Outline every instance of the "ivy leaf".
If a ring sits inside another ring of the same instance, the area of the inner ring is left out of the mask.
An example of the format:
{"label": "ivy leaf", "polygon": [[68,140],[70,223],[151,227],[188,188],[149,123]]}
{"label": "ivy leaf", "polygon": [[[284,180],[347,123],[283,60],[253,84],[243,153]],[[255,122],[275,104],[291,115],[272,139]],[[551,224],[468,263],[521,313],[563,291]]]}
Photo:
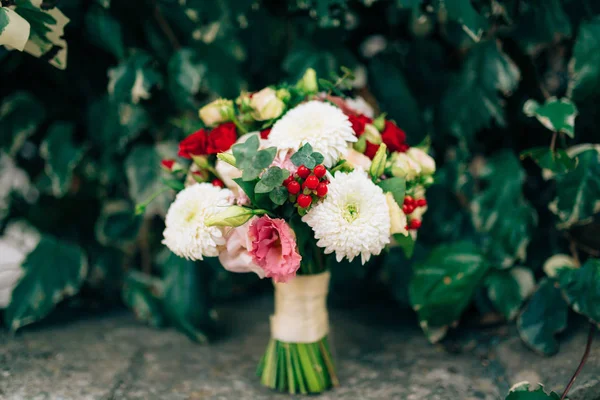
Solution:
{"label": "ivy leaf", "polygon": [[562,296],[553,279],[544,278],[540,283],[536,291],[518,318],[517,323],[518,332],[523,342],[533,350],[544,355],[552,355],[557,353],[559,349],[559,343],[554,336],[563,331],[567,327],[568,306]]}
{"label": "ivy leaf", "polygon": [[169,92],[174,99],[180,104],[185,107],[196,108],[196,102],[193,97],[200,92],[201,86],[207,72],[207,68],[205,64],[198,59],[197,53],[190,49],[185,48],[177,51],[169,61],[168,68],[168,84]]}
{"label": "ivy leaf", "polygon": [[132,104],[126,103],[116,104],[110,100],[108,95],[99,99],[92,104],[88,111],[88,130],[91,134],[91,140],[100,147],[105,149],[105,155],[109,155],[113,152],[120,153],[124,151],[128,144],[150,126],[150,117],[145,108],[138,104]]}
{"label": "ivy leaf", "polygon": [[30,25],[30,33],[28,42],[25,46],[24,51],[38,58],[45,58],[52,65],[63,70],[66,68],[67,56],[67,42],[63,39],[64,31],[64,27],[71,21],[60,10],[53,5],[47,7],[41,8],[41,1],[36,1],[37,6],[33,4],[31,0],[17,0],[16,5],[15,12],[24,18]]}
{"label": "ivy leaf", "polygon": [[441,101],[439,113],[439,125],[442,129],[446,129],[455,137],[471,142],[477,132],[483,128],[490,126],[491,121],[495,121],[499,126],[506,126],[506,121],[504,115],[504,102],[499,93],[505,96],[509,96],[517,86],[520,79],[520,73],[517,67],[498,47],[495,41],[489,41],[478,44],[471,49],[460,73],[449,86]]}
{"label": "ivy leaf", "polygon": [[572,36],[572,28],[569,16],[565,11],[561,0],[529,0],[528,6],[523,15],[519,16],[517,24],[513,32],[513,36],[527,52],[531,55],[537,54],[542,47],[556,43],[562,38]]}
{"label": "ivy leaf", "polygon": [[562,268],[557,271],[559,284],[566,299],[569,304],[574,311],[585,316],[596,324],[600,325],[600,259],[589,258],[581,268]]}
{"label": "ivy leaf", "polygon": [[406,188],[406,182],[404,178],[397,177],[393,177],[388,179],[383,180],[377,183],[378,186],[382,188],[384,192],[388,192],[392,194],[396,203],[402,207],[404,200]]}
{"label": "ivy leaf", "polygon": [[121,25],[116,19],[112,17],[108,11],[101,7],[91,7],[91,10],[86,13],[85,20],[86,34],[90,41],[111,54],[119,60],[125,59],[125,47],[123,42]]}
{"label": "ivy leaf", "polygon": [[21,16],[12,9],[10,8],[0,6],[0,45],[9,46],[22,52],[29,38],[30,32],[30,24]]}
{"label": "ivy leaf", "polygon": [[521,382],[511,388],[509,394],[506,398],[506,400],[560,400],[560,396],[556,392],[551,392],[547,395],[542,386],[538,384],[532,385],[528,382]]}
{"label": "ivy leaf", "polygon": [[522,267],[515,267],[508,270],[501,270],[493,271],[486,276],[484,283],[488,291],[488,296],[496,309],[502,313],[508,321],[516,317],[523,303],[531,294],[535,288],[535,281],[533,273],[530,269]]}
{"label": "ivy leaf", "polygon": [[162,283],[159,279],[138,271],[132,269],[127,275],[123,286],[122,293],[123,302],[131,309],[139,320],[145,322],[154,327],[161,327],[166,325],[166,318],[161,306],[161,301],[164,291]]}
{"label": "ivy leaf", "polygon": [[140,50],[131,55],[127,60],[108,70],[109,81],[108,86],[108,92],[112,100],[117,103],[130,103],[137,104],[142,100],[148,100],[151,96],[150,92],[153,87],[162,85],[162,77],[159,72],[154,69],[154,62],[151,56],[147,53]]}
{"label": "ivy leaf", "polygon": [[600,204],[598,200],[600,197],[600,148],[588,146],[582,146],[581,152],[575,151],[569,154],[578,159],[578,164],[576,168],[564,174],[556,176],[556,197],[549,207],[559,218],[562,222],[557,225],[560,229],[565,229],[579,223],[584,223],[590,220],[594,215],[600,211]]}
{"label": "ivy leaf", "polygon": [[421,327],[425,330],[444,328],[458,321],[462,313],[470,303],[476,289],[487,272],[489,268],[478,248],[474,243],[465,241],[436,246],[424,262],[415,265],[409,288],[410,300],[413,308],[417,313]]}
{"label": "ivy leaf", "polygon": [[600,93],[600,18],[596,17],[590,21],[584,21],[580,26],[575,45],[573,49],[573,57],[569,65],[571,78],[569,83],[568,96],[577,102],[582,102],[590,99],[596,96]]}
{"label": "ivy leaf", "polygon": [[448,19],[461,25],[462,28],[474,42],[479,42],[487,25],[486,19],[477,12],[470,0],[438,0],[434,2],[440,19]]}
{"label": "ivy leaf", "polygon": [[99,243],[105,246],[114,246],[120,248],[125,248],[132,244],[136,239],[142,222],[142,218],[134,214],[134,211],[129,202],[122,200],[107,201],[103,206],[95,227],[96,237]]}
{"label": "ivy leaf", "polygon": [[559,100],[553,97],[546,100],[543,106],[531,99],[525,102],[523,109],[526,115],[531,117],[535,116],[545,127],[555,132],[559,132],[564,133],[574,139],[574,124],[577,113],[577,108],[569,99],[565,98]]}
{"label": "ivy leaf", "polygon": [[161,304],[168,321],[195,342],[203,343],[207,341],[206,331],[211,331],[215,326],[215,313],[211,306],[209,294],[209,269],[200,267],[195,263],[181,258],[166,250],[166,254],[161,262],[163,273],[162,285],[163,293]]}
{"label": "ivy leaf", "polygon": [[[160,191],[164,186],[161,179],[161,171],[159,167],[162,158],[158,151],[157,147],[145,145],[138,145],[134,147],[125,160],[124,166],[126,175],[129,183],[129,194],[133,203],[140,204],[144,202],[154,194]],[[145,215],[149,217],[153,215],[165,215],[167,210],[170,205],[172,197],[169,193],[162,193],[147,206]]]}
{"label": "ivy leaf", "polygon": [[521,159],[524,159],[528,157],[532,159],[540,168],[549,170],[556,174],[561,174],[569,171],[575,168],[577,164],[577,159],[571,158],[565,150],[561,149],[556,149],[553,153],[549,147],[538,147],[523,151],[520,155]]}
{"label": "ivy leaf", "polygon": [[46,162],[46,166],[45,170],[51,182],[51,186],[52,194],[56,197],[62,197],[67,193],[70,187],[73,176],[73,171],[82,159],[85,149],[81,146],[77,146],[73,144],[72,139],[74,127],[71,123],[57,122],[52,125],[49,129],[47,138],[42,143],[40,147],[40,153]]}
{"label": "ivy leaf", "polygon": [[8,154],[13,156],[17,153],[28,138],[33,134],[43,121],[45,117],[45,110],[42,104],[34,97],[30,93],[18,91],[7,97],[3,100],[0,106],[0,149],[4,149]]}
{"label": "ivy leaf", "polygon": [[535,210],[525,199],[522,192],[522,185],[525,178],[525,174],[517,159],[512,153],[505,151],[497,154],[489,159],[481,177],[489,184],[486,189],[474,197],[470,205],[472,221],[476,230],[484,235],[484,247],[488,257],[498,268],[506,268],[512,266],[516,260],[524,261],[533,230],[537,223],[537,214]]}
{"label": "ivy leaf", "polygon": [[35,248],[26,258],[23,262],[22,267],[26,272],[13,291],[11,302],[6,310],[4,315],[5,323],[13,332],[24,326],[39,320],[46,316],[60,301],[77,293],[86,276],[88,266],[86,256],[80,247],[57,239],[51,236],[43,235]]}

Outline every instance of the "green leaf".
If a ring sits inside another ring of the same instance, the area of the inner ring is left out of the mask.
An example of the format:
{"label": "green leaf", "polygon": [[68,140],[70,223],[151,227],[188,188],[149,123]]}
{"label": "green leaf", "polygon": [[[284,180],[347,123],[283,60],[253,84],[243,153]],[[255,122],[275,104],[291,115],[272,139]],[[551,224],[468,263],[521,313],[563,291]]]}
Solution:
{"label": "green leaf", "polygon": [[549,147],[538,147],[523,151],[520,155],[521,159],[529,157],[538,164],[540,168],[549,170],[554,173],[561,174],[569,171],[575,168],[577,164],[577,159],[571,158],[565,150],[561,149],[556,149],[553,153]]}
{"label": "green leaf", "polygon": [[595,323],[600,325],[600,259],[589,258],[582,267],[577,269],[569,268],[562,268],[557,271],[559,283],[565,298],[573,310],[578,313],[583,315]]}
{"label": "green leaf", "polygon": [[190,49],[184,48],[177,51],[171,58],[168,65],[168,88],[171,95],[178,103],[185,107],[196,107],[197,103],[193,97],[199,93],[207,71],[207,67],[199,58],[196,52]]}
{"label": "green leaf", "polygon": [[286,179],[289,173],[285,173],[281,168],[274,166],[266,170],[262,176],[260,182],[261,182],[268,187],[272,188],[281,185],[284,179]]}
{"label": "green leaf", "polygon": [[543,106],[531,99],[525,102],[523,109],[526,115],[531,117],[535,116],[545,127],[555,132],[559,132],[564,133],[574,139],[574,125],[577,114],[577,108],[569,99],[565,98],[559,100],[553,97],[546,100]]}
{"label": "green leaf", "polygon": [[232,153],[235,158],[238,169],[242,170],[252,165],[252,161],[257,153],[259,146],[259,139],[257,135],[251,135],[248,139],[243,142],[238,143],[232,146]]}
{"label": "green leaf", "polygon": [[554,392],[550,392],[550,394],[546,394],[543,388],[540,384],[536,384],[532,385],[528,382],[521,382],[511,388],[509,394],[506,398],[506,400],[560,400],[560,396]]}
{"label": "green leaf", "polygon": [[488,296],[495,308],[503,314],[507,320],[511,320],[516,317],[523,303],[531,294],[535,288],[535,282],[533,274],[530,269],[521,267],[514,267],[509,270],[493,271],[486,276],[484,283],[488,291]]}
{"label": "green leaf", "polygon": [[128,202],[123,200],[117,200],[115,201],[108,201],[104,203],[99,217],[96,223],[95,229],[96,237],[99,243],[105,246],[114,246],[120,248],[126,248],[135,242],[142,222],[142,218],[134,214],[134,210]]}
{"label": "green leaf", "polygon": [[286,201],[288,198],[288,192],[286,188],[282,186],[277,187],[273,188],[273,190],[269,192],[269,197],[271,201],[277,205],[283,205]]}
{"label": "green leaf", "polygon": [[45,117],[45,110],[42,104],[34,97],[30,93],[18,91],[9,96],[5,97],[0,106],[0,149],[5,150],[8,154],[13,156],[17,153],[28,138],[33,134],[43,121]]}
{"label": "green leaf", "polygon": [[582,146],[582,152],[569,152],[570,155],[578,158],[578,164],[575,169],[564,174],[556,176],[556,197],[549,207],[559,218],[561,222],[557,225],[561,229],[565,229],[577,224],[585,223],[591,220],[594,215],[600,211],[600,177],[600,148],[588,146]]}
{"label": "green leaf", "polygon": [[406,188],[406,182],[404,178],[398,177],[393,177],[381,181],[376,184],[382,188],[384,192],[388,192],[392,193],[395,201],[402,207],[404,200]]}
{"label": "green leaf", "polygon": [[13,291],[11,302],[5,312],[4,318],[7,326],[13,332],[24,326],[39,320],[46,316],[60,301],[77,293],[86,275],[88,266],[86,256],[80,247],[57,239],[51,236],[44,235],[34,250],[27,256],[22,265],[26,272]]}
{"label": "green leaf", "polygon": [[207,341],[207,336],[205,332],[213,330],[215,326],[215,318],[216,314],[211,305],[209,293],[209,271],[205,265],[198,265],[194,262],[183,259],[166,250],[167,255],[163,256],[161,261],[163,273],[162,284],[163,288],[162,307],[169,322],[189,337],[192,341],[203,343]]}
{"label": "green leaf", "polygon": [[401,127],[407,134],[412,143],[419,140],[424,137],[426,130],[421,110],[411,90],[405,77],[398,67],[398,63],[394,60],[390,60],[379,57],[374,59],[368,64],[369,81],[378,100],[391,119],[398,121],[402,121]]}
{"label": "green leaf", "polygon": [[[29,40],[25,46],[24,51],[36,57],[45,59],[52,65],[60,69],[65,69],[67,60],[67,43],[63,38],[65,25],[70,21],[59,9],[52,5],[41,8],[37,5],[32,4],[31,0],[16,0],[16,6],[15,11],[30,23],[30,31]],[[41,4],[38,0],[36,3]]]}
{"label": "green leaf", "polygon": [[[164,188],[161,178],[160,162],[162,158],[158,151],[158,147],[143,145],[138,145],[134,147],[125,160],[124,166],[126,175],[129,183],[129,194],[134,204],[140,204],[144,202],[157,192]],[[166,192],[159,196],[147,206],[146,213],[147,216],[157,215],[165,215],[171,203],[172,195]]]}
{"label": "green leaf", "polygon": [[498,47],[495,41],[487,41],[474,46],[469,52],[468,56],[462,67],[460,74],[455,78],[449,86],[441,101],[439,113],[439,126],[457,138],[465,140],[469,143],[474,139],[475,134],[483,128],[489,127],[492,121],[501,126],[506,126],[506,120],[504,114],[504,102],[500,95],[507,96],[516,88],[520,79],[520,73],[517,67]]}
{"label": "green leaf", "polygon": [[563,1],[559,0],[529,0],[527,8],[523,8],[524,13],[518,17],[518,22],[511,36],[531,55],[539,54],[540,48],[557,43],[562,38],[571,36],[572,32],[571,22],[568,15],[563,8]]}
{"label": "green leaf", "polygon": [[560,292],[554,280],[545,278],[539,284],[537,289],[519,317],[517,321],[517,326],[521,339],[533,350],[544,355],[552,355],[557,353],[560,345],[554,336],[563,331],[567,326],[568,306],[562,297]]}
{"label": "green leaf", "polygon": [[116,19],[111,16],[109,12],[101,7],[91,7],[91,10],[86,13],[85,20],[86,34],[90,41],[111,54],[119,60],[125,59],[125,48],[123,42],[121,25]]}
{"label": "green leaf", "polygon": [[[291,156],[290,161],[295,165],[299,167],[303,165],[310,169],[314,168],[318,164],[324,161],[324,157],[320,154],[313,151],[312,147],[309,143],[305,143],[298,151]],[[315,158],[311,155],[316,154],[320,155]]]}
{"label": "green leaf", "polygon": [[394,240],[398,246],[402,249],[406,257],[407,258],[411,258],[414,252],[415,244],[415,240],[410,234],[406,236],[399,234],[394,234]]}
{"label": "green leaf", "polygon": [[40,147],[40,153],[46,162],[45,172],[50,177],[52,194],[56,197],[62,197],[67,193],[70,187],[73,176],[73,171],[81,160],[85,151],[84,147],[75,145],[72,141],[74,127],[71,123],[61,122],[56,122],[50,127],[46,138]]}
{"label": "green leaf", "polygon": [[447,19],[459,24],[467,35],[475,42],[479,42],[480,41],[484,31],[487,27],[487,22],[485,18],[477,12],[470,0],[437,0],[434,2],[439,18],[443,20]]}
{"label": "green leaf", "polygon": [[474,243],[465,241],[436,246],[426,260],[418,264],[414,268],[409,290],[412,307],[416,311],[422,328],[429,329],[444,328],[458,321],[462,313],[470,303],[476,289],[489,268],[478,248]]}
{"label": "green leaf", "polygon": [[161,327],[166,325],[166,318],[162,309],[161,300],[164,295],[164,289],[162,283],[159,279],[135,270],[130,270],[123,285],[122,296],[124,302],[135,314],[139,320],[145,322],[154,327]]}
{"label": "green leaf", "polygon": [[89,107],[87,124],[93,143],[104,149],[104,155],[107,156],[113,152],[120,153],[124,151],[129,143],[150,126],[150,117],[146,109],[140,105],[123,103],[119,104],[112,103],[107,95],[97,100]]}
{"label": "green leaf", "polygon": [[600,92],[600,17],[597,16],[590,21],[584,21],[580,26],[577,40],[573,49],[573,56],[569,66],[570,73],[571,77],[567,95],[576,102],[582,102],[596,97]]}
{"label": "green leaf", "polygon": [[272,163],[275,157],[277,152],[277,148],[273,147],[269,147],[269,148],[258,151],[255,156],[253,162],[253,166],[258,169],[263,169],[269,167]]}
{"label": "green leaf", "polygon": [[136,104],[143,100],[148,100],[151,96],[151,88],[162,85],[162,76],[155,68],[153,58],[147,53],[140,50],[131,55],[127,60],[108,70],[109,81],[108,86],[108,90],[111,100],[117,103],[131,103]]}
{"label": "green leaf", "polygon": [[516,260],[525,261],[527,253],[527,248],[531,240],[532,234],[537,223],[537,214],[535,210],[523,196],[522,187],[525,178],[525,174],[517,158],[511,153],[503,150],[488,160],[481,177],[487,182],[487,188],[474,197],[470,205],[472,221],[474,226],[479,233],[484,234],[484,250],[489,260],[498,268],[506,268],[512,266]]}
{"label": "green leaf", "polygon": [[322,164],[324,160],[324,156],[320,153],[316,152],[313,152],[311,155],[312,158],[317,165]]}
{"label": "green leaf", "polygon": [[22,52],[29,38],[30,32],[30,24],[12,9],[7,7],[0,6],[0,45],[8,46]]}

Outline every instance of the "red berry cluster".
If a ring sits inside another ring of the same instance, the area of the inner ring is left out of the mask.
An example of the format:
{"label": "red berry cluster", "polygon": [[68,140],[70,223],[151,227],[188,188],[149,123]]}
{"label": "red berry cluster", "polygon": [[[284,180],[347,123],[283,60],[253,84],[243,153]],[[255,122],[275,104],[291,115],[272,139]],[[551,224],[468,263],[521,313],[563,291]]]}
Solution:
{"label": "red berry cluster", "polygon": [[327,186],[329,182],[324,178],[327,171],[323,165],[317,165],[311,170],[303,165],[298,168],[296,174],[290,176],[283,182],[283,186],[286,187],[291,197],[291,200],[296,202],[300,208],[307,209],[313,201],[315,196],[319,198],[325,197],[328,191]]}
{"label": "red berry cluster", "polygon": [[[404,202],[402,208],[403,212],[407,215],[411,214],[416,208],[421,207],[427,207],[427,202],[425,198],[419,199],[415,199],[408,195],[404,197]],[[409,223],[406,227],[406,229],[416,230],[421,227],[421,221],[417,219],[411,219]]]}

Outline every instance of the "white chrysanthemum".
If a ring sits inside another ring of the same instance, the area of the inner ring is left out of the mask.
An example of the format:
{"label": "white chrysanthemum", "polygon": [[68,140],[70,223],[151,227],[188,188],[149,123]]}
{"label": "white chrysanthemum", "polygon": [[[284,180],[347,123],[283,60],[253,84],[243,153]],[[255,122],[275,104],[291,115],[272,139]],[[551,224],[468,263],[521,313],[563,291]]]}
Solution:
{"label": "white chrysanthemum", "polygon": [[204,256],[214,257],[218,255],[217,246],[225,244],[221,227],[206,227],[204,220],[222,211],[225,206],[233,205],[233,193],[228,189],[222,189],[207,183],[199,183],[188,187],[179,192],[169,209],[166,216],[166,227],[163,233],[164,237],[163,243],[176,255],[192,260],[202,260]]}
{"label": "white chrysanthemum", "polygon": [[337,172],[329,184],[327,197],[313,208],[301,219],[313,229],[318,246],[324,248],[326,254],[336,252],[336,260],[340,261],[345,257],[350,261],[360,254],[363,265],[373,255],[378,255],[390,241],[390,233],[391,225],[389,208],[383,191],[371,181],[363,170],[357,169],[350,173]]}
{"label": "white chrysanthemum", "polygon": [[321,153],[324,157],[324,166],[332,167],[338,159],[345,156],[349,148],[348,143],[357,140],[347,116],[337,107],[328,103],[317,101],[310,101],[296,107],[289,111],[278,121],[274,125],[269,135],[269,145],[282,149],[290,149],[297,150],[303,145],[308,143],[312,146],[314,151]]}

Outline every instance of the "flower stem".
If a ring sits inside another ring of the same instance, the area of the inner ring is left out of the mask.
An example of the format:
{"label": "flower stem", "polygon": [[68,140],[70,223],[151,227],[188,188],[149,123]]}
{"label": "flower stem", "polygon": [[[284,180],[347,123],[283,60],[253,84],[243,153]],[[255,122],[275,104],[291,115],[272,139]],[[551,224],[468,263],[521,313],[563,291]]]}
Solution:
{"label": "flower stem", "polygon": [[584,366],[590,353],[593,340],[596,331],[596,327],[594,323],[590,321],[590,330],[589,330],[587,342],[585,350],[580,363],[577,369],[568,384],[565,390],[562,395],[560,400],[564,400],[575,381],[577,377],[580,373]]}

